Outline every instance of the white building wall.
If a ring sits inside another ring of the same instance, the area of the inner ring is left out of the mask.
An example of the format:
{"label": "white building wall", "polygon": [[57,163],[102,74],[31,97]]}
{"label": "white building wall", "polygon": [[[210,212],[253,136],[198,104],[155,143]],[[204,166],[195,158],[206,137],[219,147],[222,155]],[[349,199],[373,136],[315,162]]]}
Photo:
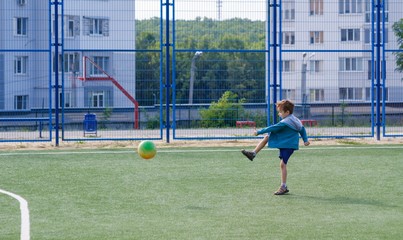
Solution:
{"label": "white building wall", "polygon": [[[310,59],[322,61],[322,71],[318,72],[310,72],[308,63],[307,82],[307,92],[311,89],[323,89],[325,93],[323,101],[318,101],[325,103],[336,103],[340,101],[339,88],[361,88],[362,94],[362,98],[353,100],[355,102],[366,102],[366,88],[371,88],[371,80],[368,80],[368,60],[371,60],[371,54],[367,52],[341,52],[344,51],[364,51],[371,50],[371,44],[364,43],[365,33],[365,28],[371,27],[371,23],[365,23],[365,1],[362,1],[362,13],[346,14],[339,14],[339,1],[323,1],[323,15],[309,15],[309,1],[284,1],[283,2],[295,2],[295,20],[284,21],[282,25],[282,32],[290,31],[295,33],[295,45],[282,45],[282,50],[306,50],[310,54],[309,50],[316,51],[315,56]],[[282,56],[283,60],[295,60],[295,70],[290,73],[282,72],[282,84],[283,89],[295,89],[295,97],[294,101],[297,103],[302,103],[301,88],[302,52],[283,52]],[[396,66],[394,56],[390,53],[385,55],[387,63],[386,72],[389,101],[401,101],[403,89],[401,78],[402,74],[395,71]],[[385,24],[385,28],[387,28],[388,40],[386,47],[390,49],[397,49],[395,36],[392,28],[392,24],[401,18],[401,3],[397,1],[389,1],[388,13],[389,21]],[[363,59],[362,66],[362,71],[350,72],[341,72],[339,69],[339,58],[351,58],[355,57]],[[341,42],[341,29],[356,29],[360,29],[360,41],[354,42]],[[309,40],[309,31],[323,31],[323,43],[319,44],[311,44]],[[317,102],[313,99],[309,98],[308,102]]]}
{"label": "white building wall", "polygon": [[[32,66],[31,63],[33,56],[27,52],[5,52],[4,55],[4,109],[14,110],[14,97],[17,95],[30,95],[32,88],[32,81],[29,79],[33,77],[29,72]],[[30,20],[32,17],[27,5],[23,6],[17,5],[17,1],[9,1],[7,5],[3,0],[2,3],[2,10],[1,14],[4,21],[2,31],[2,44],[1,42],[2,49],[12,50],[19,49],[28,49],[27,47],[33,42],[32,30],[32,24]],[[17,36],[15,32],[16,19],[17,17],[28,18],[27,33],[25,36]],[[26,74],[14,74],[14,62],[16,57],[25,57],[27,60],[26,65]]]}
{"label": "white building wall", "polygon": [[[49,72],[51,72],[52,85],[55,85],[55,74],[48,60],[54,58],[49,56],[49,43],[55,41],[54,37],[49,37],[50,27],[53,35],[54,5],[51,6],[51,23],[49,27],[49,2],[27,0],[25,5],[19,6],[16,0],[0,1],[0,22],[1,26],[0,45],[1,49],[14,50],[1,53],[4,64],[0,64],[1,68],[0,73],[4,83],[2,92],[4,101],[0,106],[4,105],[4,110],[14,110],[14,95],[29,95],[27,110],[34,108],[49,108]],[[64,2],[64,14],[68,16],[77,16],[79,20],[78,34],[73,37],[65,35],[64,44],[64,49],[72,49],[80,55],[79,62],[87,50],[102,50],[95,55],[105,55],[110,57],[110,73],[126,90],[134,95],[135,89],[134,77],[135,73],[135,58],[133,53],[129,52],[122,53],[106,52],[104,50],[135,50],[135,26],[134,1],[128,0],[116,0],[112,1],[98,0],[69,0]],[[84,84],[78,80],[73,78],[70,69],[65,69],[64,82],[67,92],[74,92],[74,107],[84,107],[87,96],[84,96]],[[88,36],[84,34],[83,23],[83,17],[103,18],[108,20],[108,36]],[[15,36],[15,17],[26,17],[28,21],[27,36]],[[132,105],[122,93],[117,88],[113,86],[113,105],[120,107],[131,107]],[[27,57],[26,74],[14,74],[14,59],[18,56]],[[94,85],[112,86],[110,82],[94,82]],[[82,66],[80,62],[77,76],[82,75]],[[59,73],[59,85],[61,85],[63,76]],[[55,92],[53,87],[52,92],[53,101]],[[127,74],[126,69],[130,69],[131,74]],[[73,81],[76,88],[72,91]],[[61,5],[58,10],[62,14]],[[61,33],[61,17],[59,27]],[[58,39],[61,44],[62,39]],[[60,55],[62,50],[59,48]]]}
{"label": "white building wall", "polygon": [[[109,69],[103,69],[117,81],[135,98],[135,56],[132,52],[135,48],[135,16],[134,1],[122,0],[116,1],[88,0],[90,1],[71,0],[66,2],[65,9],[65,15],[79,17],[79,35],[65,38],[65,49],[76,49],[80,56],[80,60],[78,76],[83,76],[82,56],[86,56],[93,60],[94,57],[106,57],[110,58]],[[95,81],[85,86],[99,86],[112,87],[113,94],[111,93],[113,107],[132,107],[133,105],[121,91],[109,81]],[[104,19],[108,21],[108,31],[107,36],[103,35],[86,35],[86,19],[91,18]],[[81,96],[75,93],[76,97],[76,107],[86,107],[88,104],[88,96]],[[71,74],[67,74],[65,80],[69,87],[72,81]],[[82,93],[85,95],[87,91],[74,89],[73,92]],[[76,85],[78,88],[85,87],[83,83],[79,81]],[[117,50],[110,52],[103,50]],[[90,65],[87,61],[87,66],[89,69]]]}

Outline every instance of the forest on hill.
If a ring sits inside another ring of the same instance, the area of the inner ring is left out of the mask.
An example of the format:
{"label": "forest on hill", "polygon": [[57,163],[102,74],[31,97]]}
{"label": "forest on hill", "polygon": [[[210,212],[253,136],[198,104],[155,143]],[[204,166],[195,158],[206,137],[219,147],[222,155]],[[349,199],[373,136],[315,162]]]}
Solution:
{"label": "forest on hill", "polygon": [[[170,76],[172,81],[172,71],[175,71],[174,85],[176,104],[188,103],[191,72],[194,72],[194,88],[193,103],[210,103],[217,100],[227,91],[231,91],[248,103],[260,103],[265,102],[265,51],[266,42],[265,35],[266,23],[262,21],[252,21],[248,19],[233,19],[218,21],[207,18],[197,18],[193,20],[176,20],[174,26],[170,23],[170,42],[171,46],[170,61],[175,63],[174,67],[170,66]],[[162,64],[163,81],[165,85],[165,46],[161,45],[160,30],[161,23],[159,18],[136,21],[136,72],[136,97],[141,105],[152,105],[155,100],[154,92],[159,92],[160,64]],[[165,38],[165,23],[162,23],[163,39]],[[175,48],[176,55],[172,56],[172,48]],[[196,51],[203,53],[195,57]],[[172,34],[172,29],[175,29],[175,34]],[[195,63],[192,69],[192,61]]]}

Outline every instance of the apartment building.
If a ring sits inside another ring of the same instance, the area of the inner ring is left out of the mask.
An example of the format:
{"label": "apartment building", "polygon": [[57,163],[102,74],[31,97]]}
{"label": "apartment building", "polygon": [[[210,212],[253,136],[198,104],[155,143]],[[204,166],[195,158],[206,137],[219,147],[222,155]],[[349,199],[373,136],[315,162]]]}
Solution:
{"label": "apartment building", "polygon": [[[372,74],[375,70],[372,64],[372,54],[373,49],[372,41],[377,39],[372,39],[372,0],[356,0],[352,1],[346,0],[312,0],[306,1],[282,0],[282,31],[281,40],[283,53],[281,61],[282,79],[282,97],[293,99],[299,103],[307,103],[370,102],[371,98]],[[395,56],[392,52],[382,51],[381,59],[385,58],[383,74],[386,78],[384,89],[384,97],[387,102],[403,102],[403,90],[402,73],[396,72]],[[384,20],[382,39],[386,50],[398,49],[396,38],[392,29],[392,25],[401,18],[402,10],[402,2],[384,0]],[[307,99],[303,99],[304,92]],[[303,49],[306,53],[299,51]],[[373,35],[376,37],[376,30]]]}
{"label": "apartment building", "polygon": [[[58,34],[56,34],[55,17],[55,10],[53,5],[49,6],[49,1],[23,0],[0,1],[0,110],[14,111],[48,108],[51,102],[49,96],[55,97],[55,80],[57,75],[59,79],[59,86],[63,85],[65,91],[59,90],[59,101],[60,107],[70,108],[99,107],[134,107],[127,95],[135,98],[135,20],[134,1],[120,0],[73,0],[63,1],[63,6],[58,7]],[[58,57],[55,52],[56,36],[59,36]],[[60,65],[55,64],[57,57]],[[126,90],[126,95],[122,93],[122,89]],[[51,101],[54,109],[55,101]]]}

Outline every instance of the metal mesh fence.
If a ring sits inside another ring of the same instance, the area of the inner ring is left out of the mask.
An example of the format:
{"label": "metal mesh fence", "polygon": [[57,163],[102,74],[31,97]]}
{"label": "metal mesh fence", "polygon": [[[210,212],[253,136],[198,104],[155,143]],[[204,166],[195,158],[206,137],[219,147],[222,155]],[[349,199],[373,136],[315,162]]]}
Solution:
{"label": "metal mesh fence", "polygon": [[77,0],[49,1],[11,0],[0,4],[0,141],[49,141],[61,134],[61,139],[65,141],[163,139],[169,140],[171,131],[174,139],[231,139],[250,138],[251,128],[260,128],[279,121],[274,104],[281,99],[291,99],[295,104],[295,115],[303,121],[311,137],[371,137],[382,132],[384,136],[403,136],[402,15],[402,2],[397,0],[379,1],[312,0],[308,1],[284,0],[273,1],[211,0],[206,1],[186,0],[151,0],[81,1]]}
{"label": "metal mesh fence", "polygon": [[397,0],[389,0],[387,7],[388,11],[383,14],[383,18],[385,23],[385,29],[388,29],[388,41],[385,43],[382,61],[383,65],[382,64],[383,89],[382,95],[383,103],[382,108],[384,128],[383,136],[403,136],[402,125],[403,127],[403,104],[402,106],[403,98],[402,90],[403,91],[402,61],[403,57],[403,36],[402,32],[403,22],[402,18],[403,14],[403,8],[400,7],[401,3]]}
{"label": "metal mesh fence", "polygon": [[[0,29],[1,33],[0,42],[0,141],[21,141],[34,139],[38,141],[48,141],[52,138],[50,133],[52,128],[51,113],[49,110],[50,102],[50,93],[51,83],[49,79],[49,70],[50,66],[49,61],[50,54],[49,41],[48,6],[46,2],[38,3],[36,13],[32,15],[32,12],[23,10],[26,6],[26,1],[2,1],[0,4]],[[37,26],[35,29],[32,28],[33,24]]]}
{"label": "metal mesh fence", "polygon": [[[370,22],[365,22],[366,4],[361,1],[324,1],[294,2],[290,1],[283,5],[281,17],[281,34],[280,39],[282,55],[280,61],[280,67],[282,86],[280,97],[293,99],[302,110],[295,114],[308,123],[310,136],[318,137],[369,136],[373,134],[372,124],[371,91],[366,91],[373,86],[372,77],[368,78],[368,74],[371,70],[366,63],[371,60],[373,53],[372,42],[365,38],[365,28],[371,29]],[[295,11],[295,15],[291,14]]]}
{"label": "metal mesh fence", "polygon": [[[65,59],[71,60],[63,71],[64,83],[64,109],[63,136],[64,140],[106,140],[161,139],[161,135],[160,74],[161,56],[159,31],[161,21],[153,16],[160,16],[159,1],[102,1],[95,6],[90,2],[65,1],[64,10],[64,20],[75,26],[66,25],[71,31],[65,32],[73,36],[66,37],[63,44]],[[148,19],[154,17],[154,21],[150,21],[146,24],[139,24],[144,19]],[[86,120],[92,116],[93,120]]]}
{"label": "metal mesh fence", "polygon": [[[267,14],[265,1],[207,1],[202,3],[197,1],[176,1],[175,14],[175,69],[175,83],[173,116],[174,120],[174,138],[181,139],[230,138],[246,138],[250,136],[252,127],[262,127],[267,125],[268,111],[266,101],[267,96],[266,73],[266,37],[267,24],[266,20]],[[196,11],[189,11],[193,4],[198,6]]]}

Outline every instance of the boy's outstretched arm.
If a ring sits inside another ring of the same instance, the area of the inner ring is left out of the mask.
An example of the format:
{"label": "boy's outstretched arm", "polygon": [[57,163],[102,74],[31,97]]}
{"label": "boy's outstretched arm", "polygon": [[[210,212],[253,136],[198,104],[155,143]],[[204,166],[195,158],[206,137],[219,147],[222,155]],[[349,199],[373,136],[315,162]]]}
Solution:
{"label": "boy's outstretched arm", "polygon": [[299,132],[301,137],[303,140],[305,146],[309,146],[310,144],[310,142],[309,142],[305,127],[302,127],[301,131]]}

